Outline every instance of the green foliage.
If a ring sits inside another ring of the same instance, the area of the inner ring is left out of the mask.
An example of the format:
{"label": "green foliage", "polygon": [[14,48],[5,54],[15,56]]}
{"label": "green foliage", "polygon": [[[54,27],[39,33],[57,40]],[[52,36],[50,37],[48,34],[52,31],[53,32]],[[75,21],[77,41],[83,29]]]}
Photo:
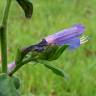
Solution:
{"label": "green foliage", "polygon": [[17,90],[18,89],[20,88],[20,82],[19,78],[18,78],[14,76],[12,76],[12,79]]}
{"label": "green foliage", "polygon": [[52,61],[58,59],[63,52],[68,46],[66,45],[62,46],[52,45],[47,45],[49,46],[44,46],[44,50],[39,52],[37,51],[34,50],[36,49],[32,49],[32,51],[30,51],[27,55],[26,53],[26,57],[24,57],[30,60],[31,59],[34,61],[43,60]]}
{"label": "green foliage", "polygon": [[4,74],[1,74],[0,77],[0,96],[20,96],[16,89],[13,81],[12,78],[11,79],[8,75]]}
{"label": "green foliage", "polygon": [[[26,65],[19,70],[15,75],[17,75],[21,80],[21,84],[22,82],[20,89],[22,93],[21,96],[50,96],[54,95],[57,96],[96,96],[96,47],[95,43],[96,39],[96,31],[95,33],[96,27],[96,0],[31,0],[34,4],[34,10],[33,19],[30,21],[26,21],[26,19],[22,16],[24,16],[20,9],[16,6],[15,1],[16,0],[13,0],[12,8],[10,11],[10,17],[8,27],[9,25],[8,32],[9,32],[8,37],[9,41],[8,42],[8,58],[9,56],[8,63],[12,62],[15,57],[17,46],[27,46],[35,43],[40,40],[44,37],[55,32],[73,25],[77,23],[82,23],[85,25],[86,33],[87,35],[91,36],[91,40],[86,44],[82,46],[78,49],[74,51],[70,52],[66,51],[59,59],[51,63],[54,65],[60,68],[67,73],[69,77],[69,81],[65,82],[65,80],[56,76],[51,72],[44,67],[39,64],[35,66],[32,65],[31,61],[29,65]],[[6,0],[0,0],[0,13],[4,12],[1,11],[5,8],[4,7],[3,5],[5,4]],[[0,21],[2,17],[0,14],[0,15]]]}
{"label": "green foliage", "polygon": [[[43,50],[42,51],[38,51],[34,49],[36,48],[34,46],[36,45],[33,45],[31,50],[26,53],[25,51],[27,51],[28,48],[26,48],[26,50],[20,50],[20,48],[17,52],[16,61],[15,59],[16,65],[16,66],[14,70],[10,73],[9,74],[11,75],[23,66],[23,65],[28,63],[32,61],[38,63],[42,63],[39,61],[52,61],[58,59],[63,52],[68,46],[66,45],[62,46],[52,45],[43,46]],[[59,75],[64,77],[64,75],[62,71],[54,67],[52,68],[53,67],[49,65],[49,66],[45,64],[46,67],[50,69],[55,73]]]}
{"label": "green foliage", "polygon": [[66,78],[64,71],[59,68],[54,66],[48,62],[49,63],[44,62],[46,63],[43,63],[45,67],[49,69],[54,73],[59,76],[64,77],[62,78]]}
{"label": "green foliage", "polygon": [[33,10],[33,6],[30,0],[17,0],[17,1],[24,11],[25,13],[26,18],[31,18],[32,16]]}
{"label": "green foliage", "polygon": [[13,71],[9,73],[10,77],[12,75],[25,64],[30,63],[28,62],[33,62],[40,63],[44,61],[47,63],[44,63],[45,66],[50,69],[55,73],[58,75],[62,76],[63,78],[64,76],[64,75],[63,71],[58,68],[55,68],[53,65],[53,68],[50,64],[48,67],[47,61],[52,61],[58,59],[63,52],[68,46],[69,45],[59,46],[55,45],[51,45],[43,46],[43,50],[42,51],[38,51],[34,49],[36,48],[34,46],[36,45],[33,45],[31,50],[30,51],[28,50],[30,46],[27,48],[25,49],[27,50],[22,50],[18,49],[16,59],[15,60],[16,66]]}

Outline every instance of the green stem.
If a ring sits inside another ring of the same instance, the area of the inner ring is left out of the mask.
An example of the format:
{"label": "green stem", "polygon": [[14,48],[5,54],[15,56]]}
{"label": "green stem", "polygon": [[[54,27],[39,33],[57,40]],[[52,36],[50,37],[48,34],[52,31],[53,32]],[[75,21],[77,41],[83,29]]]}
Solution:
{"label": "green stem", "polygon": [[[22,62],[18,64],[16,64],[16,66],[14,70],[10,73],[9,72],[9,76],[12,76],[17,70],[21,68],[22,65],[23,67],[23,65],[28,63],[32,61],[32,58],[29,58],[29,59]],[[35,65],[37,62],[34,62]]]}
{"label": "green stem", "polygon": [[10,6],[11,4],[11,0],[7,0],[7,1],[4,13],[2,25],[6,26],[7,24],[8,17],[9,13]]}
{"label": "green stem", "polygon": [[7,40],[6,36],[7,38],[6,34],[7,36],[6,32],[7,24],[9,9],[10,9],[11,0],[7,0],[6,3],[7,1],[6,6],[4,12],[4,13],[1,29],[0,27],[0,32],[1,44],[1,48],[2,62],[2,71],[3,73],[7,73]]}
{"label": "green stem", "polygon": [[8,73],[10,77],[11,76],[20,68],[20,67],[24,65],[24,64],[21,63],[17,65],[14,70],[10,73]]}

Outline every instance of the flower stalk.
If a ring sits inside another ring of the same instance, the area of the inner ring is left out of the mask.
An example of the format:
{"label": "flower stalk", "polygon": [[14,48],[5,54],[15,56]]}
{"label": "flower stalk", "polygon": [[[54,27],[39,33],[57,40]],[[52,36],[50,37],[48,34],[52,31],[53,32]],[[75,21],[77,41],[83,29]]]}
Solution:
{"label": "flower stalk", "polygon": [[7,24],[9,12],[10,7],[11,3],[11,0],[7,0],[6,3],[6,4],[3,17],[2,24],[0,28],[0,32],[1,46],[1,50],[2,64],[2,71],[3,73],[7,73],[7,33],[6,35],[7,32],[6,27],[7,29]]}

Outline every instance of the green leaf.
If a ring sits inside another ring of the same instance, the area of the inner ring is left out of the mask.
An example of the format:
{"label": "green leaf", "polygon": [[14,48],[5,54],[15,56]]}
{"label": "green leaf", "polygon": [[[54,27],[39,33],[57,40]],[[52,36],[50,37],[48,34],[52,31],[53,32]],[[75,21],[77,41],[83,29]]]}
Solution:
{"label": "green leaf", "polygon": [[51,64],[44,64],[44,66],[51,70],[53,71],[51,72],[53,72],[57,75],[62,76],[60,77],[65,77],[65,75],[64,71],[59,68],[56,67]]}
{"label": "green leaf", "polygon": [[33,13],[33,5],[31,1],[29,0],[17,0],[17,1],[24,11],[25,13],[26,18],[31,18]]}
{"label": "green leaf", "polygon": [[11,77],[10,77],[6,74],[1,74],[0,77],[0,96],[20,96],[17,91],[15,87],[14,83]]}
{"label": "green leaf", "polygon": [[12,76],[12,79],[17,90],[18,89],[20,88],[20,79],[14,76]]}

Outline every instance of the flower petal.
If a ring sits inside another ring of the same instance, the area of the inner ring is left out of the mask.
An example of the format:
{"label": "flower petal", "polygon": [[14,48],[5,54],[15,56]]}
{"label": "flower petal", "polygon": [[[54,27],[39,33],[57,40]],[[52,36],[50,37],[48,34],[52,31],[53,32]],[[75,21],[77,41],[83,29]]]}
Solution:
{"label": "flower petal", "polygon": [[80,46],[80,38],[75,38],[66,43],[69,45],[69,49],[74,49]]}
{"label": "flower petal", "polygon": [[59,31],[59,32],[49,36],[44,39],[50,44],[56,44],[57,42],[66,41],[66,40],[75,38],[80,36],[84,31],[84,26],[80,24],[78,24],[68,29],[66,29]]}

